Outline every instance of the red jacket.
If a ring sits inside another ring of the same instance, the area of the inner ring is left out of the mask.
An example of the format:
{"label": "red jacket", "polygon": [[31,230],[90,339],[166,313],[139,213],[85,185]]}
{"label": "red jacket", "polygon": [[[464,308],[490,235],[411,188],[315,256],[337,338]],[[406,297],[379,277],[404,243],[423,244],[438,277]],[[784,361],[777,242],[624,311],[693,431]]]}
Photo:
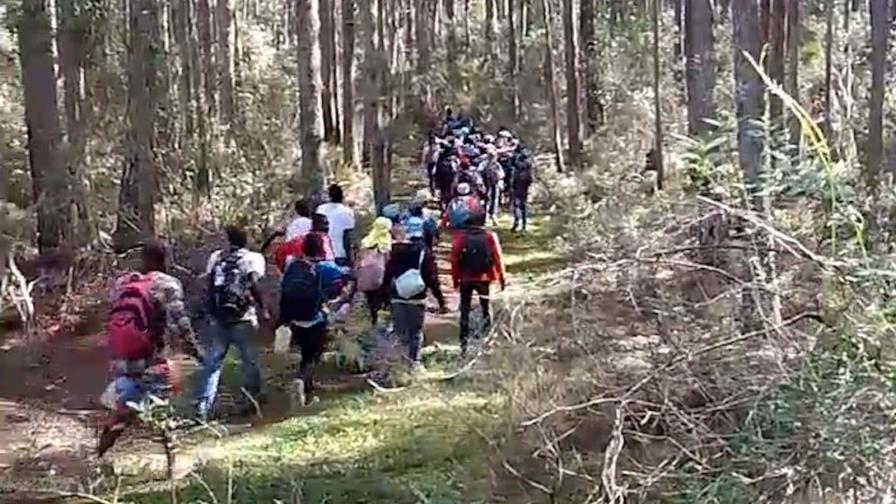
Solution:
{"label": "red jacket", "polygon": [[499,282],[503,284],[505,281],[505,270],[500,242],[496,234],[492,231],[484,231],[487,238],[488,247],[492,256],[492,267],[489,271],[477,276],[471,276],[461,272],[459,262],[461,253],[467,233],[465,230],[457,230],[452,233],[452,247],[450,257],[452,281],[456,289],[460,283],[475,282]]}
{"label": "red jacket", "polygon": [[[303,246],[303,240],[304,236],[299,236],[290,241],[281,243],[274,251],[274,261],[278,268],[282,273],[285,269],[285,264],[289,256],[293,256],[299,258],[304,257]],[[332,242],[329,236],[325,233],[317,232],[322,236],[325,252],[325,259],[332,261],[335,257],[333,250]]]}

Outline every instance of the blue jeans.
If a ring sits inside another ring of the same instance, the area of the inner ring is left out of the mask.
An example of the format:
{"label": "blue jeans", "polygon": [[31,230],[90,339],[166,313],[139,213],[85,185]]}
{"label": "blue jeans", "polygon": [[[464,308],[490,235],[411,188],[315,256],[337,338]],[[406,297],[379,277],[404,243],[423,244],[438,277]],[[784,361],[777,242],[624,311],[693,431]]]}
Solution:
{"label": "blue jeans", "polygon": [[425,319],[425,306],[422,304],[412,304],[393,300],[392,305],[392,314],[394,330],[399,342],[407,348],[407,357],[410,362],[417,363],[420,361],[420,352],[424,338],[423,330]]}
{"label": "blue jeans", "polygon": [[255,334],[258,326],[256,322],[241,322],[230,325],[223,325],[213,321],[210,327],[211,340],[208,353],[204,356],[203,365],[199,373],[199,378],[196,391],[197,405],[197,415],[201,418],[206,418],[213,406],[217,392],[223,363],[231,345],[235,346],[240,356],[243,385],[247,391],[254,396],[259,395],[261,384],[260,372],[257,363],[257,352],[251,341]]}

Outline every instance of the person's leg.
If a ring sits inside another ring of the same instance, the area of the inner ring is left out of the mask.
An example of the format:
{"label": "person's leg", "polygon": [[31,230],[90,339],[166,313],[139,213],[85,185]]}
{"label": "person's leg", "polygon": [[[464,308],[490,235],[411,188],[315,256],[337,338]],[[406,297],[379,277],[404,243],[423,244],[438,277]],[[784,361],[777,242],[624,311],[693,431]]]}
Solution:
{"label": "person's leg", "polygon": [[519,229],[521,217],[521,210],[519,205],[519,201],[516,194],[512,194],[511,199],[511,204],[513,215],[513,222],[512,231],[516,231]]}
{"label": "person's leg", "polygon": [[326,323],[322,323],[309,328],[296,328],[299,334],[294,333],[294,337],[298,336],[301,350],[301,360],[299,372],[299,378],[303,381],[306,398],[310,398],[314,391],[314,368],[322,356],[325,345],[327,327]]}
{"label": "person's leg", "polygon": [[253,341],[257,331],[257,323],[246,322],[238,324],[233,327],[233,343],[236,347],[240,357],[243,386],[250,395],[255,399],[260,395],[261,389],[261,378],[259,369],[257,363],[257,349],[254,344]]}
{"label": "person's leg", "polygon": [[203,360],[203,365],[200,367],[195,395],[197,403],[196,408],[197,417],[203,420],[207,417],[213,406],[219,383],[222,365],[230,345],[230,337],[229,328],[213,322],[210,326],[210,347]]}
{"label": "person's leg", "polygon": [[491,324],[490,303],[490,282],[480,282],[475,285],[475,289],[478,295],[483,319],[483,328],[484,330],[489,328]]}
{"label": "person's leg", "polygon": [[373,291],[368,291],[364,292],[365,297],[371,321],[372,327],[376,327],[378,320],[378,314],[382,304],[380,291],[375,290]]}
{"label": "person's leg", "polygon": [[528,192],[529,190],[528,186],[523,189],[521,194],[519,198],[519,202],[521,218],[521,230],[526,232],[527,228],[527,222],[528,218],[527,209]]}
{"label": "person's leg", "polygon": [[466,351],[469,332],[469,325],[470,311],[473,289],[473,284],[469,283],[461,283],[460,288],[460,329],[459,336],[462,352]]}
{"label": "person's leg", "polygon": [[408,356],[412,363],[417,364],[420,362],[420,353],[424,339],[423,329],[425,320],[425,314],[426,310],[424,305],[408,305],[407,321],[408,319],[407,334]]}

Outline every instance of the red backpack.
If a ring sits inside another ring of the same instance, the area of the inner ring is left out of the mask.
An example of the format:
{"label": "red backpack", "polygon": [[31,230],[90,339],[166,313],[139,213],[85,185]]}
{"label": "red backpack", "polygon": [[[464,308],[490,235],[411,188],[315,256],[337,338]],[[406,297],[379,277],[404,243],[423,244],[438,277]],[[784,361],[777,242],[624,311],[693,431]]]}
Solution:
{"label": "red backpack", "polygon": [[151,323],[154,311],[150,288],[152,281],[152,274],[134,274],[112,306],[109,319],[106,327],[109,346],[115,359],[128,360],[137,360],[151,358],[157,349],[151,333]]}

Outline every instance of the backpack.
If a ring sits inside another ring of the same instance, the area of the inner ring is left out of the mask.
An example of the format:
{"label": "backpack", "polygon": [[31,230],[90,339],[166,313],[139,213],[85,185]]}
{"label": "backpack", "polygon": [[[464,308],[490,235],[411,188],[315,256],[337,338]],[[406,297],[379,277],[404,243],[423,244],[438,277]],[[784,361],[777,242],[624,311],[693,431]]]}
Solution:
{"label": "backpack", "polygon": [[357,289],[363,292],[375,291],[382,287],[384,277],[386,261],[386,255],[375,248],[361,250],[359,254],[358,263],[355,273],[357,284]]}
{"label": "backpack", "polygon": [[473,207],[478,207],[478,202],[472,197],[466,196],[464,197],[457,197],[451,200],[447,210],[448,218],[450,223],[453,228],[461,228],[467,225],[467,222],[475,210]]}
{"label": "backpack", "polygon": [[515,184],[524,185],[530,185],[533,181],[533,168],[529,158],[525,153],[519,153],[514,160],[514,178]]}
{"label": "backpack", "polygon": [[482,230],[466,231],[459,257],[459,265],[461,272],[467,275],[476,276],[482,275],[490,271],[493,266],[492,255],[488,245],[488,235]]}
{"label": "backpack", "polygon": [[247,274],[242,270],[240,265],[241,255],[238,250],[232,250],[225,253],[218,259],[212,271],[212,314],[220,321],[238,320],[251,308],[253,301],[250,289],[250,282]]}
{"label": "backpack", "polygon": [[394,283],[395,289],[399,296],[404,299],[409,299],[424,292],[426,288],[425,282],[422,276],[422,266],[425,256],[426,249],[422,247],[417,268],[412,268],[407,270],[401,275],[395,279]]}
{"label": "backpack", "polygon": [[281,280],[280,315],[281,320],[288,322],[311,322],[317,317],[322,307],[324,298],[320,276],[314,263],[301,259],[292,261],[288,264]]}
{"label": "backpack", "polygon": [[435,171],[435,182],[442,188],[446,188],[452,184],[454,177],[454,167],[450,157],[441,157],[437,163]]}
{"label": "backpack", "polygon": [[152,334],[151,325],[154,319],[155,310],[150,292],[152,278],[150,274],[143,275],[135,274],[127,284],[117,299],[113,302],[106,328],[108,343],[114,358],[124,360],[137,360],[151,358],[157,347]]}

